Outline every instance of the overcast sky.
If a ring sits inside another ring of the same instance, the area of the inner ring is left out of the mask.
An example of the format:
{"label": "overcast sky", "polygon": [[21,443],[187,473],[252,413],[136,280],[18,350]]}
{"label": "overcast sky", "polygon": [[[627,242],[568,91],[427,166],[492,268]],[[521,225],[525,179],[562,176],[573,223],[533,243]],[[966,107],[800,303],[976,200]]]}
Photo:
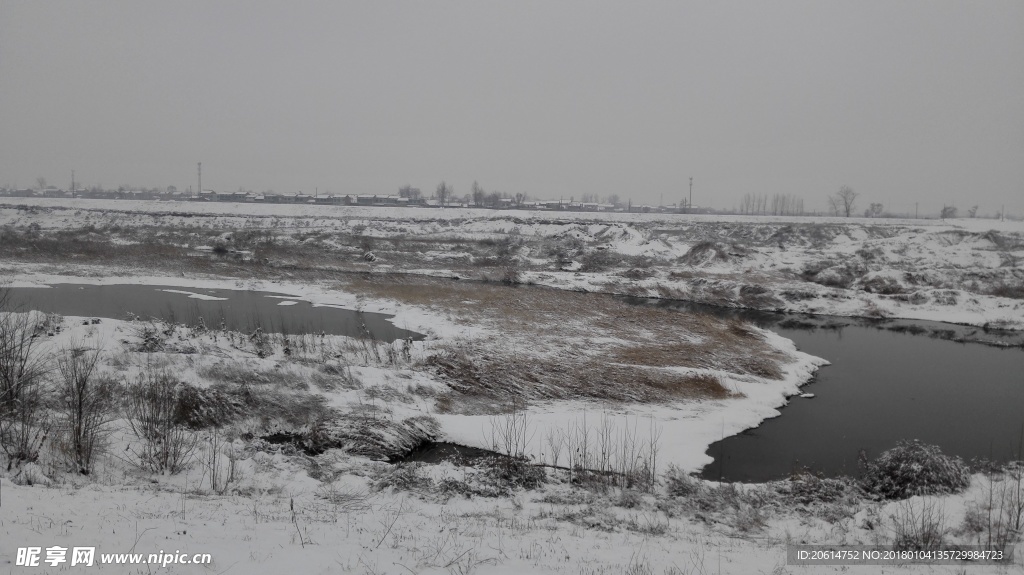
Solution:
{"label": "overcast sky", "polygon": [[693,176],[695,205],[733,207],[745,193],[802,195],[808,209],[825,209],[825,196],[848,184],[867,202],[878,201],[901,210],[914,203],[981,205],[981,212],[1024,207],[1024,1],[980,1],[638,2],[556,1],[160,2],[118,1],[68,2],[0,0],[0,186],[34,187],[37,176],[67,188],[74,169],[78,185],[196,186],[196,162],[203,161],[203,188],[349,193],[394,193],[405,183],[430,191],[445,179],[461,197],[476,179],[486,189],[546,198],[615,194],[641,202],[676,202],[688,192],[688,178]]}

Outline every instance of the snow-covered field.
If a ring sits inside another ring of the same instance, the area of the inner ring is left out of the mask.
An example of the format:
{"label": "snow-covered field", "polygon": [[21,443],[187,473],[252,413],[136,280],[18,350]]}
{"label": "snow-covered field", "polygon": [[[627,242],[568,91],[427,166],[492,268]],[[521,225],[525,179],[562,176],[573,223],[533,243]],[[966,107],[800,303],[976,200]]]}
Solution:
{"label": "snow-covered field", "polygon": [[517,281],[569,289],[684,299],[729,306],[834,315],[923,319],[1011,329],[1024,329],[1024,267],[1024,222],[981,219],[921,220],[809,217],[773,217],[624,213],[585,213],[216,203],[10,198],[0,203],[0,224],[16,230],[35,225],[41,231],[84,231],[75,238],[125,247],[149,241],[182,249],[208,248],[217,243],[244,256],[261,258],[272,267],[291,266],[500,279],[513,267]]}
{"label": "snow-covered field", "polygon": [[[772,417],[822,363],[773,333],[716,320],[676,320],[583,291],[685,299],[731,306],[854,316],[930,319],[1012,330],[1023,329],[1024,227],[1020,222],[721,217],[643,214],[585,214],[69,200],[7,199],[0,204],[0,277],[15,286],[67,283],[174,285],[181,289],[224,288],[282,292],[318,304],[394,314],[395,325],[428,335],[423,342],[385,344],[356,338],[294,334],[291,340],[138,321],[55,317],[37,340],[39,351],[56,354],[73,347],[101,347],[103,370],[126,381],[158,368],[223,403],[200,414],[219,421],[196,432],[201,443],[188,470],[170,476],[141,470],[132,456],[139,443],[120,417],[112,423],[109,444],[88,477],[70,473],[58,444],[47,442],[38,459],[0,475],[0,569],[14,573],[48,572],[12,565],[17,546],[98,546],[98,553],[212,553],[213,566],[103,566],[100,572],[523,573],[762,573],[879,572],[879,567],[800,567],[785,564],[786,543],[889,544],[907,505],[846,498],[808,503],[786,498],[788,486],[702,486],[700,496],[671,496],[665,470],[695,471],[711,460],[704,453],[710,443]],[[546,484],[526,490],[484,468],[452,465],[395,467],[379,460],[424,440],[445,440],[502,451],[503,445],[548,468]],[[975,542],[979,534],[961,528],[967,508],[977,508],[991,492],[984,475],[976,475],[969,492],[932,499],[942,509],[948,542]],[[602,469],[630,471],[629,483],[576,485],[564,468],[578,451],[606,452]],[[219,485],[211,476],[228,458],[237,469],[231,482]],[[1014,567],[966,567],[972,573],[1020,570],[1020,544]],[[917,566],[898,571],[957,573],[963,568]],[[302,421],[290,408],[314,405],[316,417]],[[276,434],[303,439],[275,444],[262,439]],[[328,449],[321,454],[302,449],[315,439]],[[253,403],[234,409],[243,389]],[[645,384],[624,392],[631,377]]]}

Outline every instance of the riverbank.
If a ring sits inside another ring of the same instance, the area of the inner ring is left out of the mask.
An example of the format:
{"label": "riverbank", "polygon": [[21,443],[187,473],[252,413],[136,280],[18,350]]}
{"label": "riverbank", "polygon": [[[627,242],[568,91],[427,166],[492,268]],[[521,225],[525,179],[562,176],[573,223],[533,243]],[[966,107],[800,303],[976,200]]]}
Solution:
{"label": "riverbank", "polygon": [[1024,222],[973,219],[929,220],[858,218],[715,216],[664,214],[509,212],[486,210],[424,210],[323,206],[13,198],[0,205],[0,225],[5,231],[0,260],[65,263],[122,261],[127,265],[158,265],[200,273],[256,277],[335,273],[414,274],[539,284],[564,289],[687,300],[729,307],[857,317],[932,320],[1006,330],[1024,329]]}
{"label": "riverbank", "polygon": [[[185,290],[243,289],[288,294],[320,306],[335,306],[391,315],[393,325],[427,335],[424,341],[411,342],[404,366],[388,364],[389,351],[376,352],[384,359],[346,358],[368,388],[390,384],[398,376],[430,380],[414,409],[402,409],[403,416],[429,415],[441,423],[441,438],[492,449],[491,420],[518,411],[531,421],[530,437],[521,448],[525,455],[552,463],[550,436],[565,432],[569,421],[591,418],[590,426],[609,425],[621,430],[638,427],[666,438],[687,438],[660,442],[661,460],[694,472],[711,460],[704,452],[710,443],[778,415],[777,409],[807,381],[822,361],[796,350],[789,341],[767,331],[699,314],[683,320],[673,311],[641,308],[604,296],[538,288],[468,283],[411,277],[398,286],[392,281],[357,281],[317,285],[253,280],[201,279],[138,275],[131,278],[135,285],[175,286]],[[126,281],[94,268],[90,277],[26,274],[11,275],[11,286],[71,283],[110,285]],[[69,328],[49,343],[54,349],[85,336],[77,326],[82,318],[68,317]],[[212,355],[219,361],[247,362],[252,350],[220,346]],[[104,340],[118,341],[139,328],[130,322],[112,321]],[[295,363],[297,356],[285,356],[281,345],[260,360],[267,365]],[[170,353],[163,358],[180,371],[182,360],[201,366],[205,357]],[[208,334],[202,341],[188,341],[194,332],[177,336],[185,349],[214,345]],[[334,337],[336,349],[353,338]],[[365,403],[368,397],[349,398],[349,403]],[[199,386],[212,384],[199,378]],[[182,324],[182,331],[196,327]]]}

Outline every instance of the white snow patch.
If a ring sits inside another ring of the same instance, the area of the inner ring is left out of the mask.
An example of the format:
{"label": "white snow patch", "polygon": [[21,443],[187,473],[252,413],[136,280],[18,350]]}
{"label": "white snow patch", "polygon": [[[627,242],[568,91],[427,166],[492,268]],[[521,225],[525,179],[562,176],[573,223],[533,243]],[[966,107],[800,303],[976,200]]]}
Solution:
{"label": "white snow patch", "polygon": [[207,301],[227,301],[229,298],[220,297],[204,294],[182,290],[170,289],[161,289],[160,291],[171,293],[187,295],[191,299],[197,299]]}

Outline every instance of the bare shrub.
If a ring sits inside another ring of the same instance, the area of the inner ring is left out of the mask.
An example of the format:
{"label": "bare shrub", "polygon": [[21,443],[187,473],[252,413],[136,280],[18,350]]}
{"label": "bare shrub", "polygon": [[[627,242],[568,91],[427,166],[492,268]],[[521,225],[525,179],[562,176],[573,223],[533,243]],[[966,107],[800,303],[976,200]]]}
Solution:
{"label": "bare shrub", "polygon": [[27,387],[40,380],[50,371],[49,358],[38,348],[37,328],[43,320],[43,316],[35,312],[23,313],[9,312],[0,307],[0,414],[6,409],[12,409],[19,400]]}
{"label": "bare shrub", "polygon": [[864,463],[865,470],[860,482],[865,490],[872,494],[888,499],[903,499],[918,495],[942,494],[960,492],[970,485],[970,474],[968,469],[959,458],[944,455],[938,446],[924,444],[917,440],[909,441],[903,440],[895,447],[881,454],[876,460]]}
{"label": "bare shrub", "polygon": [[266,358],[274,353],[272,338],[267,335],[260,324],[257,324],[253,332],[248,338],[253,347],[254,353],[261,358]]}
{"label": "bare shrub", "polygon": [[618,426],[610,414],[604,413],[597,423],[588,422],[585,412],[583,418],[570,422],[562,432],[562,441],[568,457],[567,464],[570,482],[601,491],[611,488],[626,489],[635,489],[652,492],[656,484],[658,458],[662,428],[650,421],[646,437],[639,430],[639,420],[634,420],[632,426],[627,419],[622,427]]}
{"label": "bare shrub", "polygon": [[700,517],[717,516],[716,521],[731,525],[737,531],[746,533],[761,530],[767,523],[765,508],[777,505],[778,499],[771,490],[757,487],[747,488],[731,482],[712,486],[700,484],[684,498],[680,500],[684,507],[691,510]]}
{"label": "bare shrub", "polygon": [[57,383],[58,407],[63,419],[61,428],[66,454],[79,473],[86,475],[90,473],[93,456],[101,445],[106,426],[112,421],[116,405],[117,380],[97,373],[97,366],[101,352],[100,348],[90,349],[79,347],[73,343],[69,348],[62,350],[57,362],[60,377]]}
{"label": "bare shrub", "polygon": [[677,497],[689,497],[699,492],[702,486],[699,480],[691,476],[675,465],[670,463],[665,473],[666,490],[670,496]]}
{"label": "bare shrub", "polygon": [[622,490],[620,493],[615,505],[627,509],[634,509],[642,507],[643,503],[643,497],[637,492],[630,490]]}
{"label": "bare shrub", "polygon": [[134,330],[134,335],[138,338],[139,343],[133,347],[134,352],[151,353],[162,351],[169,336],[174,330],[169,327],[160,327],[155,321],[150,321],[137,326]]}
{"label": "bare shrub", "polygon": [[566,235],[547,246],[546,254],[554,258],[558,264],[565,264],[570,262],[575,258],[582,254],[586,245],[582,239],[571,235]]}
{"label": "bare shrub", "polygon": [[529,490],[536,489],[543,485],[546,480],[546,474],[543,468],[532,464],[524,457],[493,457],[483,460],[485,472],[483,476],[484,483],[494,488],[497,493],[507,495],[513,491],[520,488]]}
{"label": "bare shrub", "polygon": [[[50,369],[49,358],[38,350],[36,334],[40,313],[14,313],[0,309],[0,448],[7,457],[8,470],[23,463],[37,461],[39,451],[49,435],[50,419],[44,407],[49,393],[46,377]],[[7,305],[7,292],[3,292],[2,304]]]}
{"label": "bare shrub", "polygon": [[142,372],[136,381],[128,384],[125,389],[125,414],[132,432],[140,442],[137,447],[129,446],[128,450],[137,458],[140,467],[158,473],[176,474],[187,466],[198,443],[198,437],[176,420],[181,392],[180,384],[169,372],[147,369]]}
{"label": "bare shrub", "polygon": [[792,475],[787,482],[782,483],[777,490],[782,495],[786,496],[794,502],[803,505],[828,504],[843,502],[852,502],[858,498],[858,490],[852,480],[844,477],[836,478],[827,478],[804,471]]}
{"label": "bare shrub", "polygon": [[433,480],[422,472],[422,463],[397,463],[374,482],[374,487],[378,490],[409,491],[426,490],[433,486]]}
{"label": "bare shrub", "polygon": [[893,546],[899,550],[929,550],[936,549],[942,546],[946,529],[944,512],[941,506],[936,500],[922,499],[920,501],[908,500],[899,503],[897,509],[890,517],[893,523]]}
{"label": "bare shrub", "polygon": [[339,363],[324,363],[312,377],[312,381],[323,391],[333,391],[339,387],[343,389],[352,390],[362,389],[363,385],[362,381],[353,373],[350,366],[346,366]]}
{"label": "bare shrub", "polygon": [[963,522],[959,529],[960,533],[975,536],[977,543],[991,549],[1001,549],[1021,539],[1024,522],[1024,466],[1019,462],[1011,462],[1001,469],[990,470],[985,472],[987,483],[983,492],[982,500],[968,503]]}
{"label": "bare shrub", "polygon": [[522,282],[522,275],[520,261],[514,257],[508,257],[503,259],[501,265],[501,282],[508,285],[515,285]]}
{"label": "bare shrub", "polygon": [[1024,461],[1016,461],[1008,464],[1005,469],[1005,487],[1003,494],[1007,516],[1007,522],[1010,528],[1017,534],[1018,538],[1024,535]]}
{"label": "bare shrub", "polygon": [[534,434],[531,423],[523,406],[514,403],[511,410],[505,415],[490,417],[490,442],[492,450],[513,458],[520,458],[525,456],[527,445],[532,442]]}
{"label": "bare shrub", "polygon": [[215,428],[207,439],[203,460],[203,464],[207,471],[210,479],[211,489],[215,494],[225,494],[233,483],[238,479],[238,469],[237,464],[238,456],[230,437],[223,435],[220,430]]}
{"label": "bare shrub", "polygon": [[596,249],[598,250],[586,251],[579,259],[582,266],[580,271],[587,272],[600,272],[621,265],[624,259],[622,255],[607,249]]}
{"label": "bare shrub", "polygon": [[369,500],[368,492],[356,488],[340,485],[336,479],[322,483],[316,492],[316,496],[321,499],[332,505],[335,512],[352,513],[368,511],[371,507]]}
{"label": "bare shrub", "polygon": [[182,383],[179,391],[175,421],[192,429],[200,429],[225,425],[251,412],[251,406],[247,404],[245,397],[239,388],[232,389],[223,384],[216,384],[207,388],[202,388]]}
{"label": "bare shrub", "polygon": [[52,422],[45,405],[49,391],[41,378],[20,381],[18,397],[9,403],[0,414],[0,448],[7,457],[7,470],[25,463],[38,461],[40,450],[48,438]]}
{"label": "bare shrub", "polygon": [[767,521],[764,513],[759,507],[749,504],[743,504],[735,512],[734,528],[738,531],[746,533],[759,531],[767,525]]}

